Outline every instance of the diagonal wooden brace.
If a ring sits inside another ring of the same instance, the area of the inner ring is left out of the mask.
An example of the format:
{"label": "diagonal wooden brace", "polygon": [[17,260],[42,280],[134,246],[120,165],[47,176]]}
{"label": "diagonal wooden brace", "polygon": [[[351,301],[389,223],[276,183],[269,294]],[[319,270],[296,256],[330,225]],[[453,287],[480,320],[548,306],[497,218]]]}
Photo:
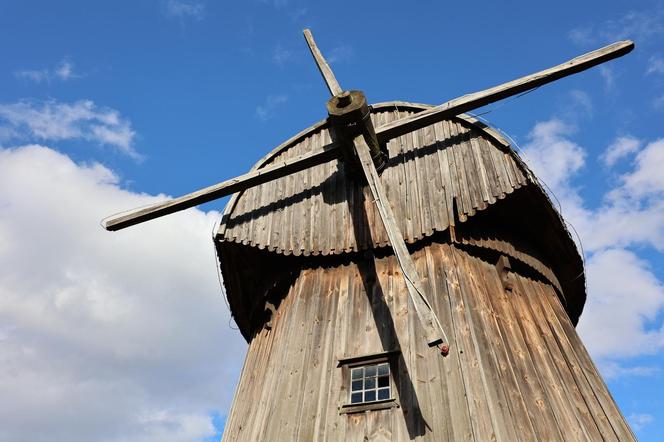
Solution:
{"label": "diagonal wooden brace", "polygon": [[396,223],[395,218],[371,156],[370,149],[363,135],[358,135],[353,142],[361,167],[371,191],[379,212],[380,216],[388,235],[389,240],[403,274],[408,292],[414,306],[417,315],[424,329],[428,345],[438,347],[445,357],[449,351],[449,343],[441,326],[426,297],[422,283],[404,239]]}

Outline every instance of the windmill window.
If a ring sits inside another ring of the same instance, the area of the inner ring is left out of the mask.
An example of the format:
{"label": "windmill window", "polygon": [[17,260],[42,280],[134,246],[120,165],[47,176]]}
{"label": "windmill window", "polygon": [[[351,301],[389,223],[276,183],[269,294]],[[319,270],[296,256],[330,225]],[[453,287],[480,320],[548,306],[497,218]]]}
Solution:
{"label": "windmill window", "polygon": [[395,398],[393,371],[397,363],[394,357],[399,352],[392,351],[384,353],[341,359],[339,365],[342,369],[344,383],[342,403],[340,407],[341,413],[352,413],[361,411],[391,408],[398,405]]}
{"label": "windmill window", "polygon": [[369,365],[351,368],[350,403],[355,404],[374,402],[378,400],[385,400],[391,398],[390,385],[390,372],[389,363],[385,363]]}

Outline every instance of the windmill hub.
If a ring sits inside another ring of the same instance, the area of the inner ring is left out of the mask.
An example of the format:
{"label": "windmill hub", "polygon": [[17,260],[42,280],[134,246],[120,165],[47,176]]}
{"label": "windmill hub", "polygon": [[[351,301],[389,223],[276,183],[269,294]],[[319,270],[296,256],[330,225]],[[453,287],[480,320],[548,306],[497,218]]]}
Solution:
{"label": "windmill hub", "polygon": [[358,135],[363,134],[370,149],[372,159],[376,168],[380,172],[385,168],[388,156],[386,146],[381,146],[377,138],[373,124],[370,117],[371,111],[363,92],[358,90],[351,90],[342,92],[331,97],[327,102],[328,120],[332,129],[333,138],[342,145],[344,153],[344,160],[351,165],[351,170],[357,170],[357,160],[353,143],[353,139]]}
{"label": "windmill hub", "polygon": [[348,106],[352,101],[352,97],[349,91],[344,91],[336,97],[337,99],[337,105],[340,109],[341,108]]}

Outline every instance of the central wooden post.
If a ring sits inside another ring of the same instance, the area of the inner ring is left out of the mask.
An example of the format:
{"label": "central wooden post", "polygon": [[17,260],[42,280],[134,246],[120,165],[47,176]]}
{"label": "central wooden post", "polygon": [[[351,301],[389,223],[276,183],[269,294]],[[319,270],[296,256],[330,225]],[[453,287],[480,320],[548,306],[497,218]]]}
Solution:
{"label": "central wooden post", "polygon": [[351,91],[344,91],[334,96],[327,101],[328,120],[334,138],[342,147],[344,160],[355,170],[359,170],[359,162],[353,146],[353,139],[359,135],[363,135],[369,147],[372,159],[376,168],[380,172],[385,168],[388,156],[386,149],[380,145],[370,116],[371,110],[363,91],[353,90]]}

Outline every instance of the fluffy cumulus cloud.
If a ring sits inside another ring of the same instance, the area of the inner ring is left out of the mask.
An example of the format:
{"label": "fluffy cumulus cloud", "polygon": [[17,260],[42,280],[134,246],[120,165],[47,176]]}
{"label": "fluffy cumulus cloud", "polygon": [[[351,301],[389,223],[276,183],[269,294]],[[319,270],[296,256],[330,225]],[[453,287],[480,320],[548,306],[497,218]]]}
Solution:
{"label": "fluffy cumulus cloud", "polygon": [[210,234],[219,214],[193,209],[120,232],[108,233],[98,225],[102,217],[125,209],[145,205],[166,197],[129,192],[120,186],[117,175],[100,164],[75,164],[70,158],[45,146],[28,145],[0,150],[0,342],[0,441],[198,441],[217,434],[214,421],[229,406],[245,346],[237,331],[229,329],[229,314],[220,292]]}
{"label": "fluffy cumulus cloud", "polygon": [[[538,176],[543,178],[560,203],[563,216],[578,230],[586,255],[586,266],[588,285],[588,300],[578,328],[594,357],[599,361],[601,370],[609,377],[622,376],[646,376],[657,372],[656,367],[630,366],[630,358],[660,352],[664,347],[664,325],[661,320],[661,314],[664,310],[664,283],[658,279],[648,261],[641,256],[641,250],[651,250],[658,253],[664,250],[664,180],[660,170],[664,160],[664,138],[645,143],[631,136],[617,137],[598,159],[610,167],[621,159],[628,165],[627,170],[604,195],[601,203],[592,207],[584,199],[575,184],[579,174],[588,160],[587,149],[573,141],[576,128],[555,119],[536,124],[524,149],[524,157]],[[612,327],[605,327],[609,317]],[[629,155],[635,156],[632,161],[626,161]]]}
{"label": "fluffy cumulus cloud", "polygon": [[78,139],[96,142],[101,145],[109,146],[136,159],[142,158],[133,147],[136,134],[129,121],[123,118],[118,111],[104,107],[100,107],[90,100],[82,100],[71,103],[64,103],[53,101],[42,102],[27,100],[11,103],[0,103],[0,143],[5,143],[20,140],[56,141]]}
{"label": "fluffy cumulus cloud", "polygon": [[601,157],[604,164],[608,167],[614,166],[616,162],[639,150],[641,146],[640,140],[631,136],[622,136],[617,138],[610,144]]}
{"label": "fluffy cumulus cloud", "polygon": [[584,165],[586,153],[583,148],[571,140],[569,136],[575,132],[575,128],[558,119],[553,119],[548,121],[537,123],[529,135],[530,141],[525,147],[523,152],[524,156],[537,173],[538,177],[548,185],[556,189],[564,189],[568,187],[569,179]]}

